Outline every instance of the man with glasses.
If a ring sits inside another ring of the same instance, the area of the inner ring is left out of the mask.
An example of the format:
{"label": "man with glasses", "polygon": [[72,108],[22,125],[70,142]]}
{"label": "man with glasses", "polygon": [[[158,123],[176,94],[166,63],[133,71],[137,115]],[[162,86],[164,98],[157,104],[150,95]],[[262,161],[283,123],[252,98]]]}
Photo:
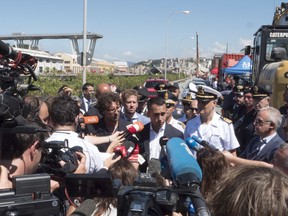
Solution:
{"label": "man with glasses", "polygon": [[218,100],[221,96],[221,93],[214,89],[210,87],[206,86],[199,86],[197,91],[196,97],[198,101],[198,110],[199,114],[195,117],[187,122],[186,127],[184,134],[185,139],[194,135],[208,142],[212,146],[221,151],[226,150],[230,151],[232,154],[236,155],[236,149],[240,146],[234,132],[234,129],[231,120],[221,117],[215,110],[216,105]]}
{"label": "man with glasses", "polygon": [[[98,123],[94,124],[87,124],[86,127],[86,134],[100,136],[110,136],[118,131],[125,131],[128,124],[131,124],[131,122],[124,119],[120,117],[121,105],[121,101],[120,96],[116,93],[111,92],[107,93],[103,93],[98,99],[96,106],[97,110],[98,110],[102,117],[100,118]],[[98,144],[97,146],[100,152],[106,152],[112,140],[109,139],[108,143]]]}
{"label": "man with glasses", "polygon": [[182,104],[182,102],[183,101],[179,100],[180,91],[179,84],[175,82],[172,82],[167,85],[167,90],[171,92],[177,99],[177,101],[175,105],[175,110],[174,108],[173,115],[172,113],[174,119],[178,119],[182,117],[184,114],[184,108]]}
{"label": "man with glasses", "polygon": [[184,133],[185,125],[185,124],[178,120],[173,117],[173,112],[174,114],[176,104],[178,100],[176,96],[169,91],[167,91],[164,95],[163,94],[167,109],[166,118],[166,123],[171,125],[183,133]]}
{"label": "man with glasses", "polygon": [[186,96],[182,98],[182,104],[184,108],[184,113],[185,113],[183,117],[179,119],[181,121],[186,125],[187,122],[191,119],[195,117],[198,113],[198,101],[196,99],[196,94],[192,92],[188,92]]}
{"label": "man with glasses", "polygon": [[247,147],[243,153],[239,156],[246,159],[262,161],[269,163],[273,160],[274,155],[277,149],[279,149],[280,145],[286,142],[277,134],[277,131],[281,125],[282,119],[280,112],[276,109],[272,107],[266,107],[259,110],[256,117],[255,122],[254,120],[255,131],[258,136],[254,137],[249,143]]}

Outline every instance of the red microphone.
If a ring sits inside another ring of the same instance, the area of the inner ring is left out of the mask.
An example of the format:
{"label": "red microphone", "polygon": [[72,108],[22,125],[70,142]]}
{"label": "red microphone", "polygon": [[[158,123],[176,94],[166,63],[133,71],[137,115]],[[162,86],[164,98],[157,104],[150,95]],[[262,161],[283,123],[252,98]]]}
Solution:
{"label": "red microphone", "polygon": [[117,158],[120,154],[123,158],[129,158],[133,153],[134,155],[134,152],[137,145],[137,150],[139,153],[139,149],[137,144],[136,146],[133,142],[125,140],[123,144],[114,148],[113,150],[115,154],[113,158]]}
{"label": "red microphone", "polygon": [[134,162],[138,162],[139,148],[140,147],[136,144],[135,143],[135,147],[132,153],[128,158],[129,161]]}
{"label": "red microphone", "polygon": [[127,129],[124,133],[123,135],[126,139],[129,135],[137,133],[143,130],[144,126],[142,122],[135,122],[135,123],[128,125],[127,125],[126,129]]}
{"label": "red microphone", "polygon": [[79,118],[79,123],[90,124],[97,124],[99,121],[99,117],[97,116],[87,116]]}

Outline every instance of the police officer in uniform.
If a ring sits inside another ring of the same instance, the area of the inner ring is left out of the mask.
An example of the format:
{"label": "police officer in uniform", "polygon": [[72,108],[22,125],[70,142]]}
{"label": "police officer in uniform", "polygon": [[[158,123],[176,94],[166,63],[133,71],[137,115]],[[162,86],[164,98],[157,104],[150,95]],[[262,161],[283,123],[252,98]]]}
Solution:
{"label": "police officer in uniform", "polygon": [[216,105],[218,100],[221,96],[221,93],[214,89],[210,87],[206,86],[199,86],[198,91],[196,95],[198,102],[198,110],[199,114],[187,122],[184,134],[185,139],[194,135],[208,142],[212,146],[221,151],[226,150],[230,151],[232,154],[236,155],[236,150],[239,146],[238,140],[235,135],[233,125],[231,120],[221,117],[215,110]]}
{"label": "police officer in uniform", "polygon": [[182,102],[184,109],[184,110],[185,115],[178,120],[181,121],[185,124],[191,119],[195,117],[198,113],[198,101],[196,99],[196,94],[193,92],[188,92],[186,96],[182,98]]}
{"label": "police officer in uniform", "polygon": [[173,118],[177,119],[181,118],[184,114],[184,108],[182,104],[182,102],[183,101],[179,100],[180,90],[178,83],[174,82],[172,82],[167,85],[168,92],[169,90],[177,99],[177,103],[175,104],[175,108],[173,114],[172,113],[173,117]]}
{"label": "police officer in uniform", "polygon": [[244,97],[243,93],[244,89],[244,86],[242,85],[238,85],[234,87],[233,86],[234,97],[235,105],[234,103],[231,119],[233,123],[235,122],[242,117],[245,113]]}
{"label": "police officer in uniform", "polygon": [[184,133],[185,128],[185,124],[182,122],[178,120],[173,117],[173,112],[175,111],[175,107],[178,101],[178,98],[173,94],[169,91],[167,90],[163,95],[162,93],[163,98],[165,101],[167,109],[166,114],[166,123],[171,125],[175,128]]}

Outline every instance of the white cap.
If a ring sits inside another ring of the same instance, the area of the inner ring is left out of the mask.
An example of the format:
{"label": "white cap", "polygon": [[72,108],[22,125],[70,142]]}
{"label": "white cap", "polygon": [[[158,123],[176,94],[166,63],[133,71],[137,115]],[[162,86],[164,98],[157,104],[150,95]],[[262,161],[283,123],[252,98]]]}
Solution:
{"label": "white cap", "polygon": [[221,93],[214,89],[208,86],[203,85],[199,85],[198,87],[198,91],[196,95],[197,99],[200,100],[214,100],[222,97]]}
{"label": "white cap", "polygon": [[195,94],[198,90],[197,91],[197,86],[192,82],[190,82],[189,85],[189,89],[191,92],[195,92]]}

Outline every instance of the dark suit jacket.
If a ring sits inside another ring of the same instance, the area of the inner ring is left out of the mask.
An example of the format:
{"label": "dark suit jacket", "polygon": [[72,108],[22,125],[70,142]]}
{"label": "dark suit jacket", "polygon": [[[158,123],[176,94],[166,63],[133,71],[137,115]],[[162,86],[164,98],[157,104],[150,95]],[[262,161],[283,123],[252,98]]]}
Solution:
{"label": "dark suit jacket", "polygon": [[[277,149],[279,149],[280,145],[285,143],[285,142],[278,134],[272,138],[258,154],[253,158],[253,160],[263,161],[269,163],[273,160],[274,155]],[[249,157],[250,154],[255,151],[257,147],[258,146],[254,145],[258,143],[260,139],[259,137],[254,137],[248,145],[244,152],[240,155],[240,157],[248,159],[252,159],[252,158]]]}
{"label": "dark suit jacket", "polygon": [[[105,124],[104,117],[103,117],[101,118],[100,118],[98,123],[96,124],[86,124],[85,133],[86,134],[92,134],[98,136],[107,136],[112,135],[110,131],[108,131]],[[117,131],[127,131],[126,126],[130,124],[131,122],[128,121],[123,119],[119,119]],[[105,144],[101,144],[97,145],[98,148],[100,152],[106,152],[107,149],[110,143],[103,143]]]}
{"label": "dark suit jacket", "polygon": [[[146,172],[146,171],[148,164],[150,153],[150,147],[149,149],[150,141],[150,123],[149,123],[145,125],[143,130],[139,133],[138,132],[137,136],[139,140],[138,142],[139,146],[139,153],[144,157],[146,161],[144,164],[140,165],[140,172]],[[170,139],[170,138],[177,137],[184,139],[184,136],[182,132],[175,128],[171,125],[167,123],[164,132],[164,136]],[[165,153],[161,152],[161,156],[163,156],[163,154]]]}

